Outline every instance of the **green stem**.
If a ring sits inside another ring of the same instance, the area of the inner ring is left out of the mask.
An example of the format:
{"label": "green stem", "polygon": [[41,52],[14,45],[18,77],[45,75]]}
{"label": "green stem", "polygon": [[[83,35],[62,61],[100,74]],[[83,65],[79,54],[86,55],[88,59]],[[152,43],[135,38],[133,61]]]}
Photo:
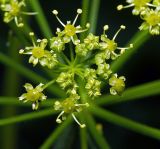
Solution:
{"label": "green stem", "polygon": [[93,138],[94,138],[96,142],[99,146],[100,149],[110,149],[108,142],[106,140],[102,134],[98,131],[96,127],[96,123],[93,118],[89,113],[85,113],[86,117],[87,126],[89,127],[87,127],[91,133]]}
{"label": "green stem", "polygon": [[[80,139],[81,145],[81,149],[88,149],[87,140],[87,132],[86,128],[82,128],[84,129],[80,128],[79,132],[80,130]],[[80,120],[83,121],[84,121],[84,119],[83,114],[85,113],[80,113]]]}
{"label": "green stem", "polygon": [[[80,23],[82,27],[85,27],[86,24],[88,19],[88,14],[89,6],[90,2],[89,4],[90,0],[83,0],[82,3],[82,8],[83,12],[81,18],[81,22]],[[81,41],[85,38],[86,32],[80,34],[80,39]]]}
{"label": "green stem", "polygon": [[147,32],[149,31],[138,31],[128,43],[128,45],[131,43],[133,43],[133,48],[132,48],[128,50],[115,61],[112,63],[111,67],[112,71],[116,72],[117,71],[124,65],[124,63],[128,61],[129,59],[140,47],[141,46],[151,37],[149,33]]}
{"label": "green stem", "polygon": [[56,79],[54,79],[50,81],[43,86],[43,91],[45,89],[54,83],[55,83]]}
{"label": "green stem", "polygon": [[46,110],[42,110],[37,112],[33,112],[26,114],[25,114],[18,116],[8,118],[0,119],[0,126],[2,126],[12,124],[26,121],[31,120],[32,120],[48,116],[52,115],[56,113],[53,109],[48,109]]}
{"label": "green stem", "polygon": [[[18,97],[9,97],[5,96],[7,97],[0,96],[0,106],[5,106],[3,105],[7,106],[11,106],[9,105],[16,106],[31,107],[32,104],[29,102],[27,102],[25,103],[18,100]],[[54,101],[58,100],[62,100],[63,99],[51,98],[53,99],[48,99],[45,101],[41,103],[41,107],[49,107],[53,106]]]}
{"label": "green stem", "polygon": [[63,131],[72,121],[71,117],[68,117],[65,121],[56,128],[53,132],[46,140],[40,147],[40,149],[47,149],[51,148],[51,147],[56,139],[58,138]]}
{"label": "green stem", "polygon": [[93,35],[96,31],[97,24],[98,20],[97,22],[98,18],[98,15],[100,3],[100,0],[92,0],[90,13],[89,16],[89,21],[91,25],[90,30],[89,28],[89,33],[93,33]]}
{"label": "green stem", "polygon": [[144,99],[142,98],[151,96],[158,95],[160,94],[160,80],[157,80],[155,81],[143,84],[138,86],[132,87],[128,89],[120,96],[116,95],[117,96],[110,95],[106,95],[99,97],[96,101],[97,104],[100,105],[108,105],[115,104],[123,102],[135,100],[140,99]]}
{"label": "green stem", "polygon": [[[40,82],[44,83],[48,82],[47,80],[40,76],[35,73],[27,68],[11,59],[2,53],[0,53],[0,62],[1,62],[8,66],[13,68],[24,76],[34,81],[39,83]],[[65,96],[65,95],[64,91],[63,91],[55,85],[52,85],[52,87],[49,87],[48,90],[52,92],[51,93],[55,94],[57,96]]]}
{"label": "green stem", "polygon": [[74,59],[74,57],[73,46],[71,42],[69,43],[70,53],[70,57],[72,63]]}
{"label": "green stem", "polygon": [[40,4],[39,1],[40,0],[29,0],[29,2],[31,6],[35,12],[38,12],[38,15],[35,16],[39,26],[41,28],[41,32],[42,31],[44,36],[49,39],[51,36],[52,38],[52,32],[47,21],[42,9]]}
{"label": "green stem", "polygon": [[[100,149],[108,149],[110,148],[106,140],[105,139],[96,128],[96,123],[93,118],[90,114],[89,112],[85,111],[84,114],[85,112],[84,116],[85,114],[85,119],[87,123],[87,127],[91,133],[93,137],[97,143],[99,145]],[[79,85],[79,92],[81,97],[82,103],[86,103],[88,98],[87,94],[86,94],[84,86],[84,82],[83,81],[79,79],[78,81]]]}
{"label": "green stem", "polygon": [[[4,78],[4,94],[8,96],[17,96],[18,92],[20,86],[19,85],[20,79],[17,73],[14,69],[6,68]],[[15,149],[17,148],[16,144],[17,140],[17,134],[16,132],[18,128],[14,125],[15,126],[7,126],[3,128],[1,132],[3,133],[2,143],[1,147],[5,149],[11,149],[9,148]],[[20,46],[19,41],[14,37],[12,33],[10,34],[9,35],[9,40],[8,38],[9,45],[7,48],[8,52],[9,50],[8,54],[12,59],[20,63],[20,60],[18,55],[15,51],[16,48],[17,50]],[[3,109],[2,113],[3,117],[11,117],[17,113],[18,109],[12,105],[9,106],[1,108]],[[6,141],[7,139],[7,143]]]}
{"label": "green stem", "polygon": [[132,120],[125,118],[121,116],[117,115],[113,113],[98,107],[92,106],[91,108],[90,106],[90,111],[95,115],[107,121],[120,126],[125,127],[125,128],[136,132],[153,138],[160,140],[160,129],[153,128],[144,124],[141,124]]}

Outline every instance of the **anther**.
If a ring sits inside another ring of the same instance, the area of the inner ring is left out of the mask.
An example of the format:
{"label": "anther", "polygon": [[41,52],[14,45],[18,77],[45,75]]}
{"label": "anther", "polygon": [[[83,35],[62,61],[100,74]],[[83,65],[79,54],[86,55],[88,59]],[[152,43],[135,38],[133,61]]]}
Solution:
{"label": "anther", "polygon": [[54,15],[58,15],[58,11],[57,10],[53,10],[52,12]]}
{"label": "anther", "polygon": [[82,9],[77,9],[77,13],[80,14],[82,13]]}
{"label": "anther", "polygon": [[34,36],[34,33],[32,32],[29,33],[30,36]]}
{"label": "anther", "polygon": [[109,26],[107,25],[106,24],[103,28],[105,31],[109,29]]}
{"label": "anther", "polygon": [[120,26],[121,29],[125,29],[126,27],[123,25]]}
{"label": "anther", "polygon": [[122,10],[123,9],[123,5],[118,5],[117,8],[117,10]]}

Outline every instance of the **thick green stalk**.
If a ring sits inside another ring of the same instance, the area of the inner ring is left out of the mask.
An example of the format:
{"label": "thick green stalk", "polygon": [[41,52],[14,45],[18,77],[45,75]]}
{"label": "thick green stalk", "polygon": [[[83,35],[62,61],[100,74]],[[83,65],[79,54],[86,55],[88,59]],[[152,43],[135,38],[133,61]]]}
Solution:
{"label": "thick green stalk", "polygon": [[[8,96],[17,96],[18,92],[20,85],[19,87],[20,80],[18,75],[16,71],[13,69],[6,68],[4,78],[4,94]],[[3,128],[1,132],[3,133],[1,148],[8,149],[13,148],[11,149],[16,149],[17,135],[16,130],[17,132],[17,128],[14,124],[14,126],[7,126]],[[20,63],[20,60],[17,53],[16,54],[15,49],[19,48],[20,45],[18,40],[11,34],[13,33],[9,34],[9,40],[8,38],[9,46],[7,47],[8,53],[8,55],[14,60]],[[1,108],[3,109],[2,113],[3,117],[11,117],[16,114],[18,109],[12,105],[9,106]],[[6,141],[7,139],[7,143]]]}
{"label": "thick green stalk", "polygon": [[89,33],[93,33],[93,35],[96,31],[97,24],[98,20],[98,16],[100,3],[100,0],[92,0],[90,11],[89,18],[89,22],[91,25],[90,30],[89,28]]}
{"label": "thick green stalk", "polygon": [[[86,27],[85,26],[88,21],[88,16],[89,10],[88,12],[89,8],[90,0],[83,0],[82,3],[82,8],[83,12],[81,16],[81,18],[80,22],[81,20],[80,24],[82,27]],[[81,32],[80,37],[81,41],[85,38],[86,32],[82,33]]]}
{"label": "thick green stalk", "polygon": [[[84,111],[85,119],[87,123],[87,127],[91,133],[93,138],[94,138],[96,142],[100,148],[101,149],[108,149],[110,148],[108,144],[106,139],[99,133],[96,127],[96,123],[88,111]],[[82,80],[78,80],[79,86],[79,92],[81,97],[82,103],[86,103],[88,98],[88,97],[85,90],[84,86],[84,82]],[[92,106],[91,104],[90,106]]]}
{"label": "thick green stalk", "polygon": [[11,124],[18,123],[26,121],[33,120],[40,118],[45,117],[52,115],[56,113],[53,109],[49,109],[45,110],[42,110],[37,112],[33,112],[26,114],[25,114],[18,116],[8,118],[0,119],[0,126],[8,125]]}
{"label": "thick green stalk", "polygon": [[[85,128],[81,129],[83,128],[79,128],[80,133],[80,137],[81,149],[88,149],[87,136],[87,129]],[[84,116],[82,115],[86,113],[83,112],[81,113],[80,114],[80,120],[83,121],[84,121]]]}
{"label": "thick green stalk", "polygon": [[148,39],[152,36],[147,32],[149,31],[138,31],[128,43],[128,45],[132,43],[133,43],[133,48],[132,48],[128,50],[115,61],[112,63],[111,68],[114,72],[118,71],[129,59],[140,47],[141,46],[148,40],[150,40]]}
{"label": "thick green stalk", "polygon": [[63,131],[72,121],[71,117],[68,117],[63,123],[58,126],[46,140],[40,147],[40,149],[47,149],[51,148],[51,147],[55,141],[60,135]]}
{"label": "thick green stalk", "polygon": [[[16,106],[27,107],[31,108],[31,102],[27,102],[25,103],[21,101],[18,100],[18,97],[10,97],[4,96],[6,97],[0,96],[0,106],[11,106],[9,105]],[[63,100],[61,99],[51,98],[53,99],[47,99],[46,101],[42,102],[40,106],[43,107],[52,107],[54,103],[54,101],[59,100]]]}
{"label": "thick green stalk", "polygon": [[108,142],[106,140],[102,134],[98,131],[96,127],[96,123],[91,115],[90,113],[89,115],[88,111],[86,114],[85,112],[85,120],[86,118],[87,127],[89,130],[93,138],[94,138],[100,149],[110,149]]}
{"label": "thick green stalk", "polygon": [[123,117],[106,110],[103,109],[95,106],[91,106],[90,109],[91,112],[95,115],[101,118],[106,121],[125,128],[136,132],[153,138],[160,140],[160,129],[154,128],[151,127],[144,124],[141,124],[132,120]]}
{"label": "thick green stalk", "polygon": [[99,97],[96,101],[97,104],[100,105],[108,105],[115,104],[123,102],[135,100],[140,99],[144,99],[142,98],[152,96],[156,95],[159,95],[160,93],[160,80],[155,80],[157,81],[154,81],[140,85],[126,89],[126,91],[124,91],[124,92],[121,96],[115,95],[117,96],[110,95],[106,95]]}
{"label": "thick green stalk", "polygon": [[[15,69],[17,71],[22,75],[32,80],[33,81],[40,83],[40,82],[45,83],[49,82],[48,81],[42,77],[38,75],[32,71],[22,65],[11,59],[2,53],[0,53],[0,62],[10,67]],[[55,85],[53,84],[51,87],[47,88],[52,93],[58,96],[65,96],[65,95],[64,91],[63,91]]]}
{"label": "thick green stalk", "polygon": [[39,2],[39,0],[29,0],[29,2],[32,8],[35,12],[38,12],[38,15],[35,16],[39,26],[40,27],[42,32],[45,37],[49,39],[52,35],[52,32],[47,21],[43,11]]}

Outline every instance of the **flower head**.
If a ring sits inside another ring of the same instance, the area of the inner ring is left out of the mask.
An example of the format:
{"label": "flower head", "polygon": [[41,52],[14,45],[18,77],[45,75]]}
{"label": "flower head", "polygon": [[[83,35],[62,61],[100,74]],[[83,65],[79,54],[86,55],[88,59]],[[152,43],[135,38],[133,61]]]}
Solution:
{"label": "flower head", "polygon": [[19,0],[11,0],[8,2],[3,2],[5,3],[1,4],[1,8],[3,12],[4,10],[4,22],[8,23],[13,20],[14,20],[16,24],[18,27],[22,27],[24,24],[22,23],[22,19],[21,14],[32,15],[38,14],[34,12],[25,12],[21,10],[23,6],[24,7],[25,7],[25,3],[24,0],[23,0],[19,2],[17,1]]}
{"label": "flower head", "polygon": [[118,5],[117,8],[119,10],[123,10],[121,9],[127,8],[134,7],[132,11],[132,12],[134,15],[138,15],[142,13],[142,14],[145,13],[146,9],[148,9],[149,5],[151,7],[157,7],[157,6],[151,3],[150,4],[151,0],[125,0],[130,4],[125,6],[121,5]]}
{"label": "flower head", "polygon": [[[99,43],[99,45],[100,49],[104,51],[105,52],[103,52],[106,58],[109,59],[107,58],[115,59],[125,52],[125,50],[130,48],[134,46],[131,43],[129,47],[118,47],[118,45],[115,41],[116,38],[119,33],[122,29],[125,29],[125,26],[123,25],[121,25],[119,30],[117,31],[112,39],[109,39],[105,33],[108,28],[109,28],[107,24],[106,26],[105,24],[104,29],[103,35],[101,35],[101,40],[103,41]],[[118,53],[115,51],[117,50],[121,51]]]}
{"label": "flower head", "polygon": [[[85,127],[85,124],[81,124],[76,117],[74,113],[79,112],[82,110],[82,107],[88,107],[89,105],[88,103],[82,104],[78,104],[77,99],[78,101],[79,97],[78,95],[73,95],[75,96],[71,96],[67,98],[61,102],[60,101],[56,101],[54,105],[55,110],[60,110],[62,111],[58,116],[56,120],[57,123],[61,123],[63,119],[64,120],[66,119],[66,115],[71,114],[73,118],[80,127],[83,128]],[[62,119],[59,118],[62,117]]]}
{"label": "flower head", "polygon": [[82,11],[81,9],[77,9],[77,14],[73,22],[71,24],[71,21],[67,21],[67,24],[64,24],[59,18],[58,16],[58,12],[59,11],[55,10],[52,11],[54,15],[55,15],[57,19],[64,28],[62,32],[59,28],[57,28],[57,32],[58,36],[62,37],[64,39],[62,40],[66,42],[66,43],[70,42],[71,39],[72,41],[75,45],[79,43],[80,43],[80,41],[77,36],[76,34],[78,33],[85,32],[89,27],[90,26],[88,22],[86,25],[86,27],[84,30],[80,25],[76,26],[75,25],[75,24],[80,13],[81,15]]}
{"label": "flower head", "polygon": [[43,40],[38,39],[36,44],[33,38],[34,34],[33,32],[30,32],[30,35],[32,39],[33,46],[29,47],[26,47],[24,51],[22,48],[19,52],[21,54],[27,54],[31,55],[29,59],[29,63],[33,63],[34,67],[39,61],[42,66],[47,66],[48,68],[52,68],[57,64],[57,60],[56,55],[54,52],[55,51],[49,51],[45,50],[45,49],[47,45],[47,39],[41,39]]}
{"label": "flower head", "polygon": [[19,100],[23,100],[24,102],[28,102],[28,101],[32,102],[32,108],[33,110],[37,110],[39,105],[39,102],[44,101],[42,100],[46,100],[47,97],[42,93],[43,89],[43,84],[41,83],[37,86],[34,88],[33,87],[31,84],[27,83],[24,85],[24,86],[27,92],[27,93],[22,94],[19,98]]}
{"label": "flower head", "polygon": [[111,78],[109,80],[109,85],[113,86],[110,88],[110,93],[113,95],[117,95],[115,94],[121,95],[121,94],[123,91],[125,87],[125,82],[124,84],[125,78],[126,77],[122,76],[118,78],[118,75],[117,74],[113,74]]}
{"label": "flower head", "polygon": [[160,33],[160,11],[158,9],[154,10],[152,9],[148,9],[148,12],[141,17],[144,21],[139,28],[141,30],[149,30],[149,32],[153,35],[159,35]]}

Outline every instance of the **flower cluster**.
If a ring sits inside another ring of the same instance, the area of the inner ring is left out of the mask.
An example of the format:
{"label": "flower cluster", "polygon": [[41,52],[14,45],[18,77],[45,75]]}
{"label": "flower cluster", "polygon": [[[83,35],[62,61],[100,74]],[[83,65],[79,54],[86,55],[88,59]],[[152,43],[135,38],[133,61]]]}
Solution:
{"label": "flower cluster", "polygon": [[[80,25],[76,26],[75,24],[78,17],[82,12],[82,9],[77,9],[77,14],[73,22],[69,21],[65,24],[59,19],[57,10],[53,10],[53,13],[64,29],[57,28],[56,36],[49,39],[49,44],[47,39],[38,39],[35,43],[33,31],[30,34],[33,45],[19,51],[20,54],[27,54],[31,55],[29,59],[29,63],[32,63],[35,67],[39,62],[42,67],[46,66],[50,69],[53,69],[53,72],[56,73],[55,78],[43,86],[42,83],[35,88],[34,88],[29,84],[25,84],[26,91],[28,92],[23,94],[19,98],[20,100],[29,101],[33,102],[31,107],[34,109],[38,109],[39,102],[47,98],[42,92],[43,90],[54,83],[57,83],[65,92],[67,97],[63,100],[56,100],[54,104],[54,109],[61,111],[56,120],[57,123],[61,123],[62,121],[66,119],[67,115],[71,115],[76,122],[81,128],[85,127],[85,124],[81,124],[76,117],[76,113],[80,111],[89,106],[89,99],[93,99],[101,95],[102,82],[108,81],[110,86],[110,93],[114,95],[120,95],[123,91],[125,87],[125,78],[122,76],[118,78],[118,75],[113,73],[110,66],[110,62],[116,59],[124,53],[126,49],[132,48],[133,45],[131,44],[127,47],[120,47],[116,41],[116,38],[120,31],[125,29],[125,25],[121,25],[120,27],[113,37],[114,38],[109,38],[106,34],[106,32],[109,28],[108,24],[104,26],[102,35],[98,36],[90,33],[81,41],[76,34],[86,31],[89,27],[89,22],[84,29]],[[85,103],[81,101],[81,97],[79,93],[79,83],[80,82],[76,81],[81,79],[84,83],[84,87],[88,95],[88,98]],[[68,47],[66,48],[67,43],[73,44],[70,47],[70,56],[68,53]]]}
{"label": "flower cluster", "polygon": [[130,4],[125,6],[122,5],[118,5],[117,8],[119,10],[121,10],[125,8],[133,7],[132,13],[134,14],[132,15],[139,15],[142,20],[144,21],[139,28],[141,30],[148,30],[150,34],[155,35],[159,35],[160,33],[160,1],[158,0],[126,0],[127,4],[128,3]]}
{"label": "flower cluster", "polygon": [[8,1],[6,0],[2,0],[1,4],[0,2],[0,7],[1,9],[4,13],[4,22],[8,23],[13,20],[14,20],[17,26],[19,27],[23,27],[24,23],[22,22],[22,18],[21,16],[22,14],[27,15],[34,15],[38,13],[34,12],[26,12],[21,9],[26,6],[24,0],[21,0],[20,2],[17,0],[12,0]]}

